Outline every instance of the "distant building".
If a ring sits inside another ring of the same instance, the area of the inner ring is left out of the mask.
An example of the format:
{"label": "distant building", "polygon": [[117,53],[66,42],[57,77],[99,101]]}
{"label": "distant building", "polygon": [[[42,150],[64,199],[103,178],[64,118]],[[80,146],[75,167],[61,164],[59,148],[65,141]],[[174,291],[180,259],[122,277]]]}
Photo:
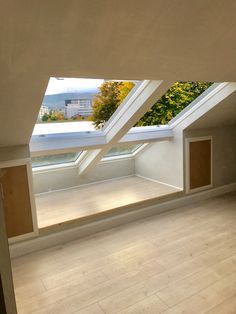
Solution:
{"label": "distant building", "polygon": [[91,115],[92,113],[92,99],[88,98],[82,98],[80,99],[75,99],[65,100],[65,115],[67,119],[69,119],[75,116],[77,116],[79,115],[83,117],[87,117]]}
{"label": "distant building", "polygon": [[48,113],[50,112],[48,107],[44,105],[42,105],[39,112],[38,116],[38,120],[41,121],[43,116],[46,114],[50,114]]}

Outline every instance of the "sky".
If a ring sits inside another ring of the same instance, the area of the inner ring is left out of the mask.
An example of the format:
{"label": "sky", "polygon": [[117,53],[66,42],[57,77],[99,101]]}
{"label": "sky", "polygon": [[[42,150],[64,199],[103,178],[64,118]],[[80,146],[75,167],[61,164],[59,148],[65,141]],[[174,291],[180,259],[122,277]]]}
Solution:
{"label": "sky", "polygon": [[102,79],[93,79],[73,78],[59,78],[51,77],[48,84],[45,94],[45,95],[49,95],[61,93],[86,92],[97,92],[99,86],[105,81]]}

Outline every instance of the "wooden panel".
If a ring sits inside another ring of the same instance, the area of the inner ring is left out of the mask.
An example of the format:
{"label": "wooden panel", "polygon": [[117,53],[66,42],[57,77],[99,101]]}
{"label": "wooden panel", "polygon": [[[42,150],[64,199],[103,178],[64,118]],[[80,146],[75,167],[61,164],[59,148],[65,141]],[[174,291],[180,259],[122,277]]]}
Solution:
{"label": "wooden panel", "polygon": [[26,165],[22,165],[24,166],[19,166],[1,169],[1,181],[4,199],[3,201],[4,205],[6,224],[6,226],[8,237],[12,237],[32,232],[33,228],[32,216],[28,184],[27,169]]}
{"label": "wooden panel", "polygon": [[0,313],[5,314],[6,312],[5,303],[2,284],[1,273],[0,275]]}
{"label": "wooden panel", "polygon": [[193,189],[206,186],[211,184],[211,140],[200,140],[202,141],[190,142],[189,147],[190,169],[190,189]]}
{"label": "wooden panel", "polygon": [[[236,255],[236,236],[235,231],[236,209],[236,191],[229,194],[192,204],[130,223],[84,238],[65,243],[60,248],[56,246],[32,253],[13,260],[14,278],[19,314],[43,314],[47,313],[84,314],[120,313],[125,314],[137,313],[154,314],[207,314],[236,314],[236,273],[235,269]],[[216,306],[215,310],[210,309]]]}
{"label": "wooden panel", "polygon": [[[2,314],[6,313],[13,314],[17,314],[16,306],[14,290],[12,277],[12,273],[10,257],[9,252],[8,241],[6,231],[4,212],[2,198],[0,192],[0,273],[1,277],[0,282],[1,280],[0,295],[0,313]],[[4,313],[5,307],[6,311]],[[3,301],[4,298],[4,303]]]}

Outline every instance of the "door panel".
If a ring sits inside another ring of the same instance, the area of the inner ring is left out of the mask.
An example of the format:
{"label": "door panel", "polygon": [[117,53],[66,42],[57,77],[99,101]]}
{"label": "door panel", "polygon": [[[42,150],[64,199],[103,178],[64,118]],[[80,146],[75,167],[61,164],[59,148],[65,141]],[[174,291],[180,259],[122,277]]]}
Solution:
{"label": "door panel", "polygon": [[16,314],[17,312],[15,298],[13,282],[12,275],[11,263],[10,258],[8,242],[6,231],[4,212],[3,204],[2,199],[0,194],[0,313],[3,314],[7,313],[10,314]]}
{"label": "door panel", "polygon": [[5,214],[6,224],[7,233],[8,237],[13,237],[21,235],[28,233],[33,232],[33,225],[31,207],[30,199],[28,182],[27,169],[26,165],[19,166],[6,168],[1,169],[0,179],[2,192],[3,196],[3,202]]}
{"label": "door panel", "polygon": [[207,186],[211,184],[211,141],[209,138],[208,140],[204,140],[191,142],[189,144],[189,148],[190,170],[190,187],[191,191],[193,189],[202,187]]}

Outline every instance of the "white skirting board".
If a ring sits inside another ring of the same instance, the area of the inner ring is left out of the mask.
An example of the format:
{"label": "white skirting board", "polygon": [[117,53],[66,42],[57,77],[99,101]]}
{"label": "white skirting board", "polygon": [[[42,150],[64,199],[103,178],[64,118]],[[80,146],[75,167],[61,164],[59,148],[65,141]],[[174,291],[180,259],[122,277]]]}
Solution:
{"label": "white skirting board", "polygon": [[55,231],[50,234],[42,235],[37,236],[37,237],[20,242],[10,244],[10,253],[12,258],[16,257],[47,248],[58,245],[80,238],[103,231],[140,219],[187,205],[199,201],[207,199],[227,193],[236,190],[236,182],[234,183],[211,189],[201,192],[182,196],[178,198],[155,205],[120,214],[114,214],[114,216],[105,218],[101,218],[94,222],[55,232]]}

